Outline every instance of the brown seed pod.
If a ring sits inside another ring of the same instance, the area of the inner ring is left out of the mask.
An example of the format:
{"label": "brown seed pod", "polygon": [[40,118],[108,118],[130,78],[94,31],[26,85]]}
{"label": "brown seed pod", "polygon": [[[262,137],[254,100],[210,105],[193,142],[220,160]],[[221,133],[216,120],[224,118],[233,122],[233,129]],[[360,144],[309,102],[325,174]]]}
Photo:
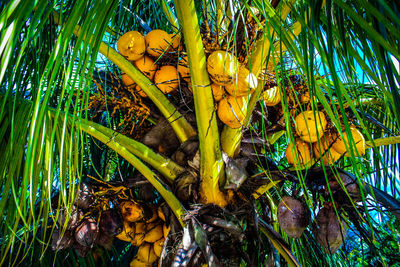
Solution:
{"label": "brown seed pod", "polygon": [[168,121],[164,118],[160,118],[157,124],[144,136],[143,141],[144,144],[168,156],[175,152],[180,145],[179,139],[177,137],[173,129]]}
{"label": "brown seed pod", "polygon": [[323,247],[326,253],[332,254],[336,252],[344,242],[346,235],[346,226],[343,220],[340,222],[333,208],[327,208],[323,207],[318,213],[315,219],[315,222],[313,230],[313,234],[316,239]]}
{"label": "brown seed pod", "polygon": [[76,228],[75,233],[75,239],[80,245],[88,247],[91,247],[94,243],[98,235],[98,228],[96,223],[94,219],[90,218],[85,220]]}
{"label": "brown seed pod", "polygon": [[294,238],[299,238],[308,225],[310,221],[310,212],[306,204],[305,204],[300,201],[288,196],[283,197],[278,206],[277,216],[279,224],[282,229],[289,237]]}

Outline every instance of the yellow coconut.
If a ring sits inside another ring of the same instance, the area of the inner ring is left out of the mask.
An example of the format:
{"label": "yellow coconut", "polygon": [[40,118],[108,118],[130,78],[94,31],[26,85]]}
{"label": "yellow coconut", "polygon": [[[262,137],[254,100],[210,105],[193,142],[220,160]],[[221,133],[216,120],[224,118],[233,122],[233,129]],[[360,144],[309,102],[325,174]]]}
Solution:
{"label": "yellow coconut", "polygon": [[299,139],[298,139],[296,140],[295,141],[295,146],[293,146],[293,143],[290,143],[286,149],[285,153],[286,157],[287,160],[289,164],[297,166],[302,166],[307,164],[311,162],[311,155],[310,148],[309,144]]}
{"label": "yellow coconut", "polygon": [[120,37],[118,41],[117,46],[119,53],[128,59],[128,60],[133,61],[137,60],[144,56],[146,49],[145,39],[143,37],[139,32],[135,31],[129,31]]}
{"label": "yellow coconut", "polygon": [[237,58],[233,55],[225,51],[217,50],[210,55],[207,60],[207,70],[209,74],[212,81],[220,85],[224,85],[233,82],[233,79],[238,71],[239,65]]}
{"label": "yellow coconut", "polygon": [[281,102],[281,98],[280,89],[278,86],[274,86],[274,87],[268,89],[264,91],[263,96],[264,104],[267,106],[274,106],[280,103]]}
{"label": "yellow coconut", "polygon": [[[346,144],[349,149],[350,149],[350,142],[348,137],[346,131],[343,130],[343,138],[337,134],[335,134],[333,138],[335,141],[332,146],[337,152],[348,157],[351,154],[347,151]],[[363,156],[365,153],[366,148],[366,144],[365,139],[363,135],[358,129],[353,126],[350,127],[352,137],[356,146],[357,152],[355,151],[353,152],[357,155]]]}
{"label": "yellow coconut", "polygon": [[171,39],[172,41],[170,49],[170,51],[174,52],[181,51],[182,49],[181,40],[181,36],[178,34],[170,34]]}
{"label": "yellow coconut", "polygon": [[246,96],[250,93],[254,91],[258,84],[257,79],[254,74],[250,73],[250,71],[245,67],[241,65],[240,65],[239,69],[237,73],[234,77],[233,82],[225,85],[225,89],[230,95],[238,97],[239,96]]}
{"label": "yellow coconut", "polygon": [[125,201],[120,204],[121,212],[123,219],[129,222],[136,222],[142,219],[144,215],[144,212],[142,206],[132,201]]}
{"label": "yellow coconut", "polygon": [[151,267],[152,265],[153,264],[142,262],[144,261],[141,261],[135,257],[130,263],[130,267]]}
{"label": "yellow coconut", "polygon": [[162,224],[158,223],[147,223],[146,226],[146,231],[147,229],[144,239],[145,242],[153,243],[163,237],[163,229]]}
{"label": "yellow coconut", "polygon": [[340,157],[341,155],[331,146],[332,142],[332,138],[329,136],[324,135],[324,136],[319,139],[319,141],[314,143],[313,146],[314,155],[316,159],[320,159],[321,164],[326,165],[331,165],[335,163]]}
{"label": "yellow coconut", "polygon": [[147,53],[154,57],[158,57],[167,51],[172,43],[172,36],[163,30],[157,29],[150,31],[145,37],[145,41],[147,46]]}
{"label": "yellow coconut", "polygon": [[161,208],[159,208],[161,207],[157,208],[157,212],[158,216],[161,220],[165,222],[166,220],[165,216]]}
{"label": "yellow coconut", "polygon": [[156,241],[156,242],[153,243],[153,248],[155,253],[157,257],[160,257],[163,247],[165,239],[164,238],[160,238],[162,239]]}
{"label": "yellow coconut", "polygon": [[152,217],[147,220],[146,219],[146,223],[151,223],[157,220],[158,219],[158,215],[157,208],[152,207],[151,209],[152,213]]}
{"label": "yellow coconut", "polygon": [[146,263],[151,263],[155,262],[158,258],[156,255],[152,246],[150,243],[143,243],[140,247],[139,245],[138,251],[136,257],[139,260]]}
{"label": "yellow coconut", "polygon": [[145,76],[151,80],[153,80],[155,74],[158,68],[153,59],[148,56],[145,55],[145,56],[138,60],[133,63],[135,67],[141,71]]}
{"label": "yellow coconut", "polygon": [[224,91],[224,90],[223,86],[213,83],[212,82],[211,87],[212,91],[214,100],[216,101],[214,102],[218,102],[223,99]]}
{"label": "yellow coconut", "polygon": [[142,88],[137,85],[135,85],[134,90],[142,97],[148,97],[147,95]]}
{"label": "yellow coconut", "polygon": [[126,87],[131,87],[135,85],[135,82],[125,73],[124,72],[121,76],[121,80],[123,85]]}
{"label": "yellow coconut", "polygon": [[186,55],[180,59],[178,64],[177,69],[181,78],[182,78],[187,82],[189,83],[190,81],[190,71],[188,61],[188,59]]}
{"label": "yellow coconut", "polygon": [[144,238],[146,233],[146,224],[142,222],[135,224],[135,234],[134,238],[132,242],[135,246],[139,246],[144,242]]}
{"label": "yellow coconut", "polygon": [[131,222],[125,221],[123,223],[123,231],[116,236],[119,239],[126,242],[132,242],[134,238],[135,234],[135,226],[130,223]]}
{"label": "yellow coconut", "polygon": [[298,115],[295,119],[296,131],[300,138],[305,141],[311,143],[316,142],[323,134],[325,130],[327,123],[325,116],[322,112],[316,111],[308,110],[310,111],[305,111]]}
{"label": "yellow coconut", "polygon": [[243,111],[244,105],[244,97],[239,97],[237,98],[233,96],[228,96],[218,102],[218,107],[217,112],[219,119],[225,124],[231,128],[240,128],[242,125],[245,118],[245,115]]}
{"label": "yellow coconut", "polygon": [[162,66],[156,73],[154,78],[154,82],[155,82],[157,87],[165,94],[171,93],[171,92],[176,90],[178,88],[179,84],[178,79],[179,79],[177,70],[174,66],[170,66],[166,65],[168,66]]}
{"label": "yellow coconut", "polygon": [[165,239],[166,239],[171,229],[171,227],[166,225],[167,224],[163,224],[163,234]]}

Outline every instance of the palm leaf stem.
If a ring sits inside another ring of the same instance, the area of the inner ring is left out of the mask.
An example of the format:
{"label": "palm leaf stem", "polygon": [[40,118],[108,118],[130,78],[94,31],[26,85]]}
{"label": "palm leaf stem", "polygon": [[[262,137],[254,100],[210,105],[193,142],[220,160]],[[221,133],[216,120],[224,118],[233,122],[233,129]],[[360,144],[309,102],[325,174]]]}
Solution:
{"label": "palm leaf stem", "polygon": [[[76,126],[96,138],[97,138],[96,132],[97,131],[103,135],[108,137],[109,141],[114,140],[122,146],[124,147],[131,153],[142,160],[147,163],[159,172],[171,183],[178,175],[184,171],[184,168],[178,165],[171,160],[162,156],[154,151],[143,144],[124,135],[118,133],[108,128],[98,124],[85,119],[81,119],[80,121],[75,123]],[[96,131],[87,132],[88,127]],[[108,140],[104,143],[107,144]]]}
{"label": "palm leaf stem", "polygon": [[154,187],[160,194],[162,196],[173,212],[182,226],[182,227],[186,226],[182,219],[186,213],[185,209],[166,184],[152,171],[122,144],[118,142],[114,139],[110,139],[110,137],[98,131],[96,128],[89,125],[78,122],[74,124],[85,132],[99,140],[105,144],[116,152],[125,159],[143,175]]}
{"label": "palm leaf stem", "polygon": [[213,97],[210,85],[210,80],[206,68],[206,59],[202,42],[198,20],[195,7],[193,0],[188,1],[184,0],[175,0],[175,5],[180,23],[182,27],[188,57],[191,80],[193,91],[197,125],[199,134],[199,141],[201,160],[200,164],[201,190],[202,200],[207,203],[214,203],[223,206],[227,203],[219,188],[219,180],[223,175],[223,164],[220,143]]}
{"label": "palm leaf stem", "polygon": [[261,219],[259,217],[258,221],[260,229],[263,234],[265,234],[272,244],[274,246],[287,262],[290,266],[300,267],[300,265],[297,260],[295,256],[291,253],[290,247],[278,233],[270,226]]}
{"label": "palm leaf stem", "polygon": [[173,27],[173,28],[176,33],[179,29],[179,23],[177,18],[175,14],[172,10],[168,4],[166,0],[157,0],[167,18],[170,23]]}

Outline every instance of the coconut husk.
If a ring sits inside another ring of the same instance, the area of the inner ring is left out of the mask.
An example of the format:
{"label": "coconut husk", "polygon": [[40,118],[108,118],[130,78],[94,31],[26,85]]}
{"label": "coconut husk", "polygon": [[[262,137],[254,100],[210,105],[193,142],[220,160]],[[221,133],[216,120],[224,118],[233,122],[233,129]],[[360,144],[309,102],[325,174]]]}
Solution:
{"label": "coconut husk", "polygon": [[305,204],[300,201],[288,196],[283,197],[278,206],[277,216],[279,224],[281,228],[289,237],[294,238],[299,238],[302,234],[310,222],[310,212],[306,204]]}
{"label": "coconut husk", "polygon": [[99,232],[98,236],[95,241],[95,243],[103,247],[108,250],[111,250],[113,246],[113,242],[114,238],[113,236],[110,236],[102,232]]}
{"label": "coconut husk", "polygon": [[198,178],[194,173],[190,172],[185,172],[178,176],[174,181],[173,186],[174,194],[182,201],[187,202],[191,202],[195,203],[197,198],[198,198]]}
{"label": "coconut husk", "polygon": [[180,142],[168,121],[164,118],[160,118],[156,125],[144,136],[143,141],[144,144],[163,154],[167,156],[171,156],[177,149],[180,145]]}
{"label": "coconut husk", "polygon": [[[60,227],[64,227],[64,225],[66,222],[66,220],[68,220],[67,225],[67,230],[71,230],[76,227],[79,222],[80,218],[83,216],[83,212],[74,206],[72,206],[70,212],[69,210],[68,212],[66,208],[62,209],[61,213],[58,218],[57,222]],[[69,214],[69,218],[68,216]]]}
{"label": "coconut husk", "polygon": [[335,198],[339,201],[343,201],[347,199],[348,199],[347,195],[338,181],[340,179],[342,182],[348,194],[352,199],[353,201],[358,202],[362,200],[360,188],[359,187],[356,179],[349,174],[344,172],[340,171],[337,177],[334,175],[329,178],[329,184],[330,188],[334,193]]}
{"label": "coconut husk", "polygon": [[78,243],[82,246],[88,247],[92,247],[98,235],[99,231],[99,230],[96,223],[94,219],[90,218],[85,220],[76,228],[75,233],[75,239],[77,243]]}
{"label": "coconut husk", "polygon": [[117,210],[113,209],[111,209],[102,212],[99,224],[99,229],[100,227],[101,232],[109,236],[113,236],[117,235],[122,232],[123,228],[123,222],[122,218],[120,214]]}
{"label": "coconut husk", "polygon": [[75,204],[80,208],[86,210],[84,209],[89,209],[90,207],[94,202],[94,196],[93,194],[94,192],[91,185],[86,183],[81,183],[80,186],[77,198]]}
{"label": "coconut husk", "polygon": [[56,251],[67,248],[67,247],[71,246],[74,240],[73,241],[73,236],[71,231],[66,231],[61,238],[59,229],[55,228],[52,235],[52,249]]}
{"label": "coconut husk", "polygon": [[344,222],[339,220],[333,208],[327,208],[323,207],[318,213],[315,219],[315,222],[313,230],[313,234],[317,241],[321,244],[324,249],[326,253],[332,254],[336,252],[344,242],[346,235],[346,226]]}
{"label": "coconut husk", "polygon": [[193,160],[194,157],[199,147],[198,136],[191,138],[186,141],[183,143],[181,145],[176,152],[172,155],[171,159],[178,164],[182,166],[187,166],[188,162],[189,161]]}

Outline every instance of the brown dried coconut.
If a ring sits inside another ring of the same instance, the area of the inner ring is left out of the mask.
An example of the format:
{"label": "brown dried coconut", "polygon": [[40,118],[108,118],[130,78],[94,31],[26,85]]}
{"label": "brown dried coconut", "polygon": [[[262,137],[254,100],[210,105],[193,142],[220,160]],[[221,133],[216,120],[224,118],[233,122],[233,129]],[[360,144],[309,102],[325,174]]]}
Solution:
{"label": "brown dried coconut", "polygon": [[278,219],[279,224],[282,229],[289,237],[294,238],[299,238],[308,225],[310,221],[310,212],[306,204],[289,196],[284,196],[279,204],[277,213]]}
{"label": "brown dried coconut", "polygon": [[346,235],[346,226],[342,219],[340,222],[334,210],[335,209],[323,207],[318,213],[315,220],[315,224],[313,230],[313,234],[317,241],[321,244],[324,249],[326,253],[332,254],[336,252],[344,242]]}

